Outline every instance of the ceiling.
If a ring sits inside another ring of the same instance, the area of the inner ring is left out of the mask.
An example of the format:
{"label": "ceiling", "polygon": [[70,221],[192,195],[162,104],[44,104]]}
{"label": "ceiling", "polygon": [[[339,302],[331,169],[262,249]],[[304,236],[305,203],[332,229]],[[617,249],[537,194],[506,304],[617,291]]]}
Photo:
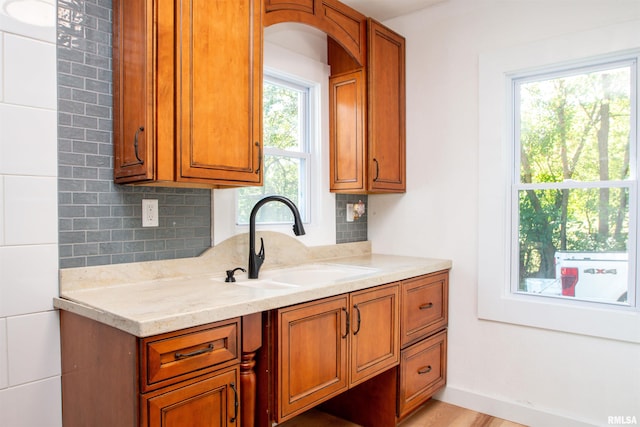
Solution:
{"label": "ceiling", "polygon": [[345,4],[357,10],[367,16],[372,17],[380,21],[403,15],[443,2],[448,0],[340,0]]}

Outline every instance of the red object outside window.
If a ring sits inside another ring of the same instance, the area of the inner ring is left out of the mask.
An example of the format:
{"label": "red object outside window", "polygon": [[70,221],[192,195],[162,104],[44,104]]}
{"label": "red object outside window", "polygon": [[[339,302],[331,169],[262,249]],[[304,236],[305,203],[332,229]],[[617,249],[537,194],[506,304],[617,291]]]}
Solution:
{"label": "red object outside window", "polygon": [[562,267],[561,270],[562,296],[575,296],[575,288],[577,284],[579,275],[578,268],[572,267]]}

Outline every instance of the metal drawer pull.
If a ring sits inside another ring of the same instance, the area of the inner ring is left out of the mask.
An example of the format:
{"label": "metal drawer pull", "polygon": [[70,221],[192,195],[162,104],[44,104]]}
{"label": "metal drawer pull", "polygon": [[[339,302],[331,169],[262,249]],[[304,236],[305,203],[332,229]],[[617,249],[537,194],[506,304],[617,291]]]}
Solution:
{"label": "metal drawer pull", "polygon": [[188,353],[182,353],[176,352],[175,355],[175,359],[180,359],[187,358],[195,356],[206,353],[211,352],[214,350],[214,345],[215,344],[211,343],[205,348],[204,348]]}
{"label": "metal drawer pull", "polygon": [[429,309],[433,307],[433,303],[429,302],[429,303],[421,305],[419,308],[420,310],[424,310]]}
{"label": "metal drawer pull", "polygon": [[423,368],[422,368],[418,370],[418,374],[422,375],[423,374],[429,373],[432,369],[431,365],[428,366]]}
{"label": "metal drawer pull", "polygon": [[230,419],[230,423],[235,423],[238,417],[239,405],[239,398],[237,389],[234,382],[233,384],[233,382],[229,384],[231,388],[234,393],[234,416]]}

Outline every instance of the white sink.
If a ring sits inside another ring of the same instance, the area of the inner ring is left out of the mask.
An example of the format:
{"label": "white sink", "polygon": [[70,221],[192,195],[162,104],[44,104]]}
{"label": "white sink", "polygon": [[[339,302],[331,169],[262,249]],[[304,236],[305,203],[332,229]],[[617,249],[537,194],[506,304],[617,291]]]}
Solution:
{"label": "white sink", "polygon": [[374,268],[362,267],[338,264],[310,264],[299,266],[262,272],[262,278],[272,282],[297,286],[312,286],[353,279],[372,274],[378,270]]}

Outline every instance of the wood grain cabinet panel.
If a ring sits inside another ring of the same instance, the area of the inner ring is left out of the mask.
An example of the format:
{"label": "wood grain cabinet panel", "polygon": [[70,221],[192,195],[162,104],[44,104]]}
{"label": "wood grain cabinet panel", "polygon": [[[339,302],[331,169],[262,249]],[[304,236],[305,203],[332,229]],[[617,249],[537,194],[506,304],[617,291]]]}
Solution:
{"label": "wood grain cabinet panel", "polygon": [[398,364],[400,351],[399,338],[400,308],[399,301],[400,297],[398,283],[357,292],[351,294],[351,342],[350,385],[354,386]]}
{"label": "wood grain cabinet panel", "polygon": [[316,405],[320,402],[348,388],[348,330],[347,319],[348,295],[335,297],[298,305],[278,310],[278,374],[275,378],[278,382],[279,420],[283,421]]}
{"label": "wood grain cabinet panel", "polygon": [[442,331],[407,348],[402,351],[399,373],[398,390],[398,412],[400,418],[404,417],[421,405],[446,384],[446,359],[447,351],[446,330]]}
{"label": "wood grain cabinet panel", "polygon": [[402,347],[417,341],[446,326],[448,321],[448,273],[443,272],[419,277],[403,281],[402,293],[403,307],[402,305],[401,341]]}
{"label": "wood grain cabinet panel", "polygon": [[[339,42],[328,38],[328,60],[331,67],[330,88],[330,148],[331,155],[330,178],[330,191],[341,193],[394,193],[406,191],[405,66],[405,38],[370,18],[367,21],[367,66],[361,67]],[[347,84],[363,89],[363,95],[355,96],[343,89]],[[346,150],[354,145],[361,146],[360,150]]]}
{"label": "wood grain cabinet panel", "polygon": [[[130,427],[239,426],[241,414],[240,333],[241,319],[237,318],[145,338],[139,338],[99,322],[61,310],[62,399],[63,409],[63,424],[67,427],[102,427],[125,426]],[[245,370],[244,374],[250,374],[251,370]]]}
{"label": "wood grain cabinet panel", "polygon": [[217,427],[240,426],[238,367],[233,367],[221,372],[202,378],[195,382],[188,382],[176,388],[162,389],[158,392],[142,395],[142,427],[174,427],[197,426]]}
{"label": "wood grain cabinet panel", "polygon": [[114,178],[116,183],[139,183],[149,185],[222,187],[227,186],[262,185],[262,0],[237,0],[233,2],[218,0],[114,0],[114,42],[113,46],[114,78]]}
{"label": "wood grain cabinet panel", "polygon": [[388,285],[293,306],[277,310],[276,345],[277,372],[275,372],[277,409],[276,422],[283,422],[357,385],[398,364],[400,355],[399,338],[399,284]]}
{"label": "wood grain cabinet panel", "polygon": [[434,273],[402,281],[401,358],[397,376],[398,389],[397,402],[397,413],[399,421],[403,419],[425,402],[446,384],[448,309],[449,271],[441,271]]}

